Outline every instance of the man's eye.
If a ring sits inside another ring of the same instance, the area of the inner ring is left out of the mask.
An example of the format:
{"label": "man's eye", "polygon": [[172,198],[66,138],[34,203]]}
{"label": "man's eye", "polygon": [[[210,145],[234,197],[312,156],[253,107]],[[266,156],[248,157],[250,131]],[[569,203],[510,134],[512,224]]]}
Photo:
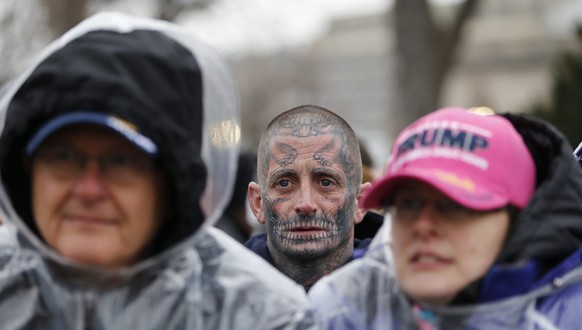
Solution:
{"label": "man's eye", "polygon": [[327,187],[331,186],[334,183],[331,180],[327,179],[322,179],[324,180],[320,180],[322,181],[320,182],[322,186]]}
{"label": "man's eye", "polygon": [[277,185],[281,187],[288,187],[290,185],[290,181],[288,180],[282,180],[278,181]]}

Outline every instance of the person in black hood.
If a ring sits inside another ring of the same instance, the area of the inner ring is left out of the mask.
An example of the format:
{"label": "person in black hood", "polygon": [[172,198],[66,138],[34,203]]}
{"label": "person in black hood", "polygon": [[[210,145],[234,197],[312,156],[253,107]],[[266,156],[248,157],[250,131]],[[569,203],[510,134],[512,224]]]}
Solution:
{"label": "person in black hood", "polygon": [[258,182],[250,182],[248,191],[250,206],[258,221],[266,226],[266,232],[253,237],[245,245],[271,263],[278,269],[308,290],[320,278],[352,260],[354,248],[363,249],[371,242],[371,237],[363,240],[354,239],[354,226],[362,221],[365,212],[358,204],[358,199],[362,191],[369,187],[369,183],[361,184],[362,172],[361,158],[357,137],[347,122],[336,114],[322,107],[311,105],[305,105],[288,110],[273,119],[262,136],[259,147],[257,164]]}
{"label": "person in black hood", "polygon": [[0,139],[0,164],[2,217],[17,227],[21,248],[2,247],[0,269],[0,321],[3,329],[230,329],[311,328],[313,319],[303,290],[226,235],[211,227],[219,217],[229,198],[234,181],[239,137],[237,94],[232,77],[223,59],[209,47],[173,24],[117,14],[99,14],[85,21],[48,46],[36,62],[10,85],[0,101],[4,121]]}

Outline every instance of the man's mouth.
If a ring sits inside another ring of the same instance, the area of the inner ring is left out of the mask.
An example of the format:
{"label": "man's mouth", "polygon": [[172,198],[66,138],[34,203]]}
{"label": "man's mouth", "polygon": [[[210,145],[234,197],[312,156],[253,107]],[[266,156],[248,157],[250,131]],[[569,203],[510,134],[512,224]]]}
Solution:
{"label": "man's mouth", "polygon": [[285,238],[295,240],[293,239],[302,240],[313,240],[326,238],[330,236],[330,233],[324,228],[318,226],[310,225],[300,225],[296,226],[293,226],[286,228],[282,231],[282,236]]}
{"label": "man's mouth", "polygon": [[319,219],[315,220],[303,221],[296,221],[284,223],[281,224],[281,229],[284,231],[325,231],[333,229],[333,225],[331,222]]}
{"label": "man's mouth", "polygon": [[296,232],[300,232],[319,231],[326,231],[323,228],[315,226],[296,226],[288,229],[285,230],[287,231]]}
{"label": "man's mouth", "polygon": [[298,240],[305,241],[329,238],[337,234],[337,229],[332,222],[321,219],[312,219],[305,221],[289,221],[280,223],[277,231],[282,239]]}

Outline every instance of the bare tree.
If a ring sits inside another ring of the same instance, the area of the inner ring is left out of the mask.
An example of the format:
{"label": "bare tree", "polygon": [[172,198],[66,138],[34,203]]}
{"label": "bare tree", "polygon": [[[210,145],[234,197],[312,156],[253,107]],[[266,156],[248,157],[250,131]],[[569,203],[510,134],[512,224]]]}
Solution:
{"label": "bare tree", "polygon": [[[88,6],[92,2],[96,2],[99,0],[45,0],[45,4],[49,12],[50,24],[54,37],[58,37],[88,16],[89,12]],[[155,17],[168,21],[174,21],[181,12],[189,10],[197,10],[204,9],[216,0],[155,0],[158,9]],[[111,3],[124,0],[106,0],[106,2]]]}
{"label": "bare tree", "polygon": [[467,0],[460,5],[453,21],[449,26],[443,27],[436,24],[431,8],[427,0],[396,0],[394,10],[394,26],[396,38],[397,67],[396,96],[396,120],[394,129],[397,131],[414,120],[438,107],[442,87],[448,73],[454,61],[457,47],[461,39],[463,28],[468,19],[475,11],[479,0]]}
{"label": "bare tree", "polygon": [[[97,5],[102,8],[107,8],[109,5],[129,0],[1,0],[0,9],[0,53],[3,63],[0,69],[0,86],[13,75],[41,48],[51,40],[57,38],[90,15]],[[169,21],[175,20],[180,13],[190,10],[200,10],[218,0],[151,0],[154,7],[159,9],[151,15]]]}

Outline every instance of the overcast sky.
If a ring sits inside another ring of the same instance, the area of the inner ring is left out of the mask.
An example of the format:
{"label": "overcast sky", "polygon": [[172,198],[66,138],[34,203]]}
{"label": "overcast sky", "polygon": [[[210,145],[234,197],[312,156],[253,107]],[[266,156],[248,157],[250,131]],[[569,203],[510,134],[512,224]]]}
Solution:
{"label": "overcast sky", "polygon": [[241,56],[250,53],[261,53],[288,48],[295,48],[319,37],[324,34],[332,18],[351,15],[359,15],[384,11],[388,8],[388,0],[286,0],[219,0],[207,10],[196,12],[180,17],[179,23],[200,32],[201,36],[216,47],[230,56],[237,55]]}
{"label": "overcast sky", "polygon": [[[200,32],[200,36],[229,56],[243,56],[250,53],[262,53],[285,49],[292,49],[305,44],[325,34],[332,19],[340,17],[364,15],[372,13],[378,13],[387,11],[391,4],[392,0],[244,0],[220,0],[206,10],[181,16],[178,22]],[[442,5],[457,3],[463,0],[433,0],[433,2]]]}

